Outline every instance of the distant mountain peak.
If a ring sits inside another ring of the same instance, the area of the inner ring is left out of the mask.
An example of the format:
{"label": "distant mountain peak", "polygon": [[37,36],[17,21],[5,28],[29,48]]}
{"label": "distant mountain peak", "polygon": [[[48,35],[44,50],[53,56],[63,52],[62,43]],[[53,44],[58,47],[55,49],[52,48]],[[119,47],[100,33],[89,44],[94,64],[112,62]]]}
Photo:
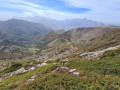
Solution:
{"label": "distant mountain peak", "polygon": [[105,24],[103,23],[92,20],[90,20],[86,18],[81,19],[79,18],[72,19],[62,20],[58,20],[49,18],[37,17],[39,16],[31,18],[30,18],[27,20],[32,21],[44,24],[46,26],[56,30],[58,29],[62,29],[62,28],[66,30],[73,29],[71,28],[84,27],[92,27],[105,26]]}

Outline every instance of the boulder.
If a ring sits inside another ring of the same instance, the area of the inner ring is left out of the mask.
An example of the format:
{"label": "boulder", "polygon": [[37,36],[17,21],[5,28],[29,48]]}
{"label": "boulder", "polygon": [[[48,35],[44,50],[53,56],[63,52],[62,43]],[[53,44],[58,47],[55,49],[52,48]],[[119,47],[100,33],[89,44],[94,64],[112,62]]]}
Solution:
{"label": "boulder", "polygon": [[32,67],[28,70],[30,71],[35,69],[35,67]]}
{"label": "boulder", "polygon": [[41,66],[43,66],[47,65],[47,63],[42,63]]}
{"label": "boulder", "polygon": [[69,73],[72,73],[76,71],[76,69],[71,69],[70,68]]}
{"label": "boulder", "polygon": [[73,75],[78,76],[80,76],[80,72],[73,72]]}

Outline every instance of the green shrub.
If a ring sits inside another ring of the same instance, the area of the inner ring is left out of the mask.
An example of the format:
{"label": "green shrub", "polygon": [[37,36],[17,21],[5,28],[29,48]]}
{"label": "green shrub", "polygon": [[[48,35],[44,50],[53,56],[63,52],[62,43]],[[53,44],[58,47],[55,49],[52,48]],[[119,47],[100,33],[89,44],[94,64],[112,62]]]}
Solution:
{"label": "green shrub", "polygon": [[7,73],[15,71],[21,68],[22,66],[23,65],[18,63],[16,64],[15,64],[8,68],[4,70],[4,73]]}
{"label": "green shrub", "polygon": [[106,51],[103,56],[104,57],[108,57],[120,55],[120,48],[116,49],[118,50],[114,50]]}
{"label": "green shrub", "polygon": [[119,57],[115,56],[117,57],[111,57],[103,58],[99,60],[95,60],[85,61],[79,61],[73,60],[68,62],[67,66],[71,68],[78,68],[79,69],[80,68],[81,69],[86,73],[92,72],[96,72],[100,74],[109,75],[113,75],[120,76],[120,57],[118,56]]}

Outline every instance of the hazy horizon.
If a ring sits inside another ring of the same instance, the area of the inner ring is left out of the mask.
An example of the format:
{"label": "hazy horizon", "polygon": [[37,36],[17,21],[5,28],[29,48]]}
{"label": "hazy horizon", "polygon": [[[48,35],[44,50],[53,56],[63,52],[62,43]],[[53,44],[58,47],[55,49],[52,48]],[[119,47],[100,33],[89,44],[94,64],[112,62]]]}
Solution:
{"label": "hazy horizon", "polygon": [[0,0],[0,12],[1,16],[0,17],[0,21],[9,20],[7,19],[16,18],[23,19],[27,17],[28,18],[34,17],[37,16],[44,17],[52,19],[60,20],[73,19],[80,19],[87,18],[87,19],[95,21],[100,22],[107,24],[111,24],[120,25],[119,17],[120,11],[119,5],[120,1],[118,0],[104,0],[98,1],[100,0],[94,0],[96,1],[92,2],[89,0],[54,0],[16,0],[12,1],[8,0]]}

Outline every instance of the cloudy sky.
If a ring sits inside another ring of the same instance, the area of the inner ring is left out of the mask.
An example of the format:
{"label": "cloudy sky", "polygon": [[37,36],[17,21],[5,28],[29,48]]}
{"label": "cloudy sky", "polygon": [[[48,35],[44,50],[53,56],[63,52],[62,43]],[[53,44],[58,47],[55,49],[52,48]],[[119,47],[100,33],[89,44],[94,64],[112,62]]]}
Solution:
{"label": "cloudy sky", "polygon": [[4,20],[17,17],[26,17],[39,16],[48,17],[60,20],[69,19],[80,18],[85,18],[101,22],[106,23],[116,24],[120,25],[120,0],[0,0],[0,20]]}

